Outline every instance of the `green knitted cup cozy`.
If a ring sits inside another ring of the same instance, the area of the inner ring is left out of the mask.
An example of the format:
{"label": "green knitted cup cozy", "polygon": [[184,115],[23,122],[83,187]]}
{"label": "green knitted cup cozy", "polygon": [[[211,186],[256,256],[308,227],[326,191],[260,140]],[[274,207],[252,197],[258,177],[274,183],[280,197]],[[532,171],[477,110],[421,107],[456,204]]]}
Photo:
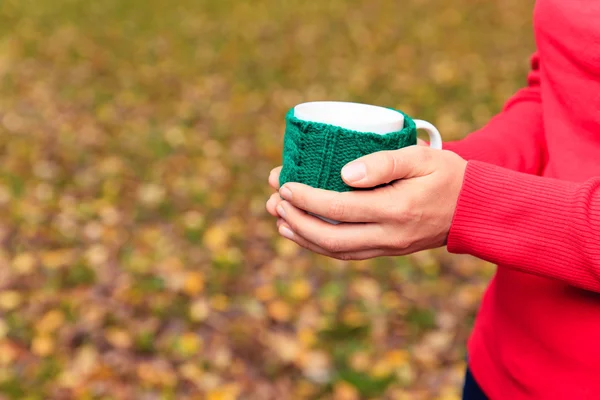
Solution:
{"label": "green knitted cup cozy", "polygon": [[416,144],[417,132],[414,121],[408,116],[400,111],[394,110],[404,115],[404,128],[399,131],[382,135],[373,133],[358,132],[327,124],[300,120],[294,116],[293,108],[286,114],[286,128],[284,137],[283,160],[283,166],[280,175],[280,185],[290,182],[298,182],[317,188],[341,192],[355,190],[345,184],[341,177],[341,169],[348,163],[363,156],[376,152],[386,150],[393,150]]}

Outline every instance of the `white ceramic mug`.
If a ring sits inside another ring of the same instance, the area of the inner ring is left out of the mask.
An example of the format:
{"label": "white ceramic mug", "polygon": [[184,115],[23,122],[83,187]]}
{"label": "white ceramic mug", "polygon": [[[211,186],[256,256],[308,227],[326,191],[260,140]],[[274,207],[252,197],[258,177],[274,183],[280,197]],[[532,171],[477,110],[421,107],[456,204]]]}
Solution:
{"label": "white ceramic mug", "polygon": [[[299,119],[312,122],[324,123],[359,132],[368,132],[383,135],[402,130],[404,126],[404,115],[398,112],[387,108],[371,105],[349,102],[325,101],[301,103],[294,107],[294,116]],[[417,129],[423,129],[429,134],[430,147],[436,149],[442,149],[442,141],[440,133],[431,123],[421,120],[414,120]],[[317,215],[315,215],[323,220],[333,224],[340,223]]]}
{"label": "white ceramic mug", "polygon": [[[294,116],[299,119],[307,121],[324,123],[359,132],[368,132],[382,135],[402,130],[404,126],[404,116],[399,112],[386,108],[378,106],[348,102],[326,101],[318,101],[299,104],[294,107]],[[431,123],[421,120],[414,120],[417,129],[423,129],[428,133],[430,141],[430,147],[436,149],[442,149],[442,141],[440,133]]]}

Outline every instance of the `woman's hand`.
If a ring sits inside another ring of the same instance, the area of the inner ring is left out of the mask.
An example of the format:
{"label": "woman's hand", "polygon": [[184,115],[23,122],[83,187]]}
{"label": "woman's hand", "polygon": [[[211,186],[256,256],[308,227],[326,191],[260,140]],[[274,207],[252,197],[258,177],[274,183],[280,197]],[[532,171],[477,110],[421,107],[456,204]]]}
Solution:
{"label": "woman's hand", "polygon": [[[340,193],[313,188],[299,183],[288,183],[279,189],[278,185],[280,166],[271,172],[268,183],[279,192],[274,193],[267,203],[267,211],[278,218],[278,228],[281,235],[312,251],[338,259],[355,260],[384,256],[403,255],[426,249],[443,246],[446,242],[463,180],[467,162],[453,152],[436,150],[421,146],[411,146],[399,150],[374,153],[347,164],[342,171],[342,178],[348,185],[358,188],[372,188],[376,189]],[[306,213],[308,212],[345,223],[332,225]]]}

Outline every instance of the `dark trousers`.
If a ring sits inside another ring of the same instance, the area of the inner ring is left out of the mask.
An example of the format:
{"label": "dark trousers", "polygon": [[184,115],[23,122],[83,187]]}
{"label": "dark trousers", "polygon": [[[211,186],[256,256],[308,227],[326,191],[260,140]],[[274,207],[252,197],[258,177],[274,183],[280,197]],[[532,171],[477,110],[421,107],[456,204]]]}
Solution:
{"label": "dark trousers", "polygon": [[480,387],[468,368],[467,367],[463,392],[463,400],[488,400],[488,398]]}

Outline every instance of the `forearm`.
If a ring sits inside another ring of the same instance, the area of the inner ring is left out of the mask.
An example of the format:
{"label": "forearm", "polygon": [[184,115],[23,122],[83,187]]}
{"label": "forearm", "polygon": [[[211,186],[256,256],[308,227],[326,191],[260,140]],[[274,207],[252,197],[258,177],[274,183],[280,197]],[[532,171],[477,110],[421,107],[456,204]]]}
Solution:
{"label": "forearm", "polygon": [[584,183],[574,183],[520,173],[479,162],[469,162],[448,240],[448,250],[455,253],[466,253],[497,264],[514,268],[530,273],[561,280],[575,286],[600,293],[600,178],[592,179]]}

